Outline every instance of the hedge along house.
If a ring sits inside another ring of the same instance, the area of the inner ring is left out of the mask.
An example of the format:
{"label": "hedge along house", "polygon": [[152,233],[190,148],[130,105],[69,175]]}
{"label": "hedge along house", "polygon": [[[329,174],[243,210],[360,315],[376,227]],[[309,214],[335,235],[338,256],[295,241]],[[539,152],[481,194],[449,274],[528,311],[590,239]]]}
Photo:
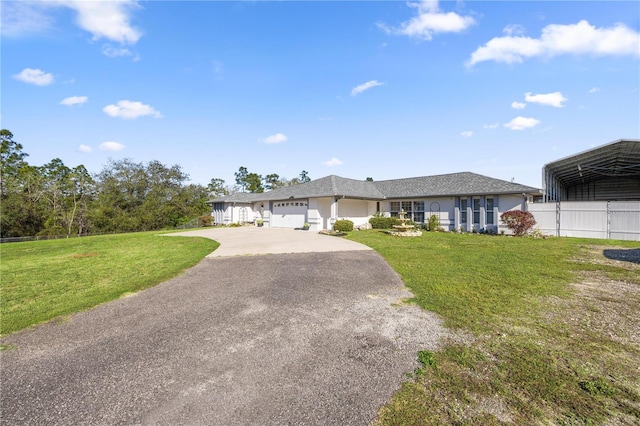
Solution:
{"label": "hedge along house", "polygon": [[253,222],[257,219],[263,219],[264,226],[292,228],[300,228],[307,222],[313,230],[331,229],[337,219],[349,219],[357,226],[367,225],[369,219],[378,212],[396,217],[403,209],[409,219],[419,223],[427,222],[431,215],[436,215],[444,230],[487,231],[498,231],[500,226],[499,218],[501,213],[510,210],[527,210],[527,204],[540,195],[540,189],[468,172],[371,182],[350,179],[332,175],[309,182],[262,193],[237,193],[209,201],[215,224]]}

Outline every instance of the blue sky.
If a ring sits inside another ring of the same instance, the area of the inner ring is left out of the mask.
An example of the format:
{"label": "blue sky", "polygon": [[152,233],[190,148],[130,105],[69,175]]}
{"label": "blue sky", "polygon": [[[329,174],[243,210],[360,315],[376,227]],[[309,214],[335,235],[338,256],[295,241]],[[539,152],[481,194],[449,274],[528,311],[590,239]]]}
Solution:
{"label": "blue sky", "polygon": [[275,2],[151,1],[2,1],[1,127],[10,130],[35,166],[59,157],[69,168],[82,164],[91,172],[100,172],[110,158],[181,165],[195,183],[205,184],[217,177],[232,185],[239,166],[263,175],[274,173],[290,179],[305,169],[313,179],[333,174],[351,178],[379,180],[468,171],[539,187],[543,164],[622,138],[640,138],[640,2],[509,1],[428,2],[373,1]]}

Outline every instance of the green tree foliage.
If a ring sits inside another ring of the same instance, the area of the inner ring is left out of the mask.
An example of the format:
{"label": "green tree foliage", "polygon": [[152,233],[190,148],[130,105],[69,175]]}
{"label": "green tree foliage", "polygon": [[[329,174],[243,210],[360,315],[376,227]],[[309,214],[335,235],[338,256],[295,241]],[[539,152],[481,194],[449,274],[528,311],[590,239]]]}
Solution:
{"label": "green tree foliage", "polygon": [[306,183],[311,181],[307,171],[303,170],[299,175],[298,179],[299,183]]}
{"label": "green tree foliage", "polygon": [[43,182],[38,168],[29,166],[25,159],[28,155],[22,151],[23,146],[13,140],[13,133],[3,128],[0,132],[0,236],[5,237],[34,235],[42,229],[44,225],[45,206],[42,200],[43,190]]}
{"label": "green tree foliage", "polygon": [[209,209],[204,203],[208,197],[208,189],[198,185],[184,185],[188,178],[178,165],[168,167],[157,161],[152,161],[147,164],[136,163],[129,159],[111,161],[97,176],[98,193],[93,211],[92,220],[96,227],[105,231],[137,231],[159,229],[176,226],[191,218],[200,216]]}
{"label": "green tree foliage", "polygon": [[[1,169],[0,236],[5,237],[44,235],[81,235],[96,233],[151,230],[176,226],[210,212],[206,203],[210,190],[201,185],[187,184],[188,177],[178,165],[167,166],[157,161],[152,161],[146,164],[136,163],[131,160],[110,161],[99,174],[92,176],[82,164],[71,169],[59,159],[54,159],[42,166],[31,166],[25,160],[28,155],[22,151],[22,146],[13,140],[13,135],[7,130],[1,130],[0,162]],[[224,180],[220,185],[224,190]]]}
{"label": "green tree foliage", "polygon": [[264,188],[262,185],[262,176],[255,173],[248,173],[246,180],[246,189],[251,193],[260,193],[264,192]]}
{"label": "green tree foliage", "polygon": [[285,186],[285,184],[278,174],[273,173],[267,175],[263,178],[264,184],[264,188],[267,190],[273,190]]}
{"label": "green tree foliage", "polygon": [[209,192],[209,196],[213,198],[218,198],[222,196],[228,195],[230,193],[226,187],[224,179],[216,178],[212,178],[210,182],[207,186]]}
{"label": "green tree foliage", "polygon": [[236,184],[240,189],[243,192],[245,192],[247,187],[247,177],[249,173],[246,167],[240,167],[238,171],[239,172],[234,173]]}

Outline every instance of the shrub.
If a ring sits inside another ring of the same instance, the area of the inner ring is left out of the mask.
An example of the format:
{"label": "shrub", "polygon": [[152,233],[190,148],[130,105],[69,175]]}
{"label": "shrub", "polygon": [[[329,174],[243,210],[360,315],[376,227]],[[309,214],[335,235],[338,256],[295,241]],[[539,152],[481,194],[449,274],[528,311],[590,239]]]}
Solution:
{"label": "shrub", "polygon": [[209,215],[204,215],[199,217],[199,223],[201,227],[211,226],[213,221],[213,218]]}
{"label": "shrub", "polygon": [[500,219],[512,232],[516,236],[522,236],[528,234],[536,223],[536,222],[532,213],[527,211],[513,210],[501,214]]}
{"label": "shrub", "polygon": [[398,218],[394,217],[375,216],[371,218],[370,217],[369,222],[373,229],[389,229],[393,228],[393,225],[399,224]]}
{"label": "shrub", "polygon": [[428,230],[432,232],[437,231],[440,225],[440,223],[438,218],[436,215],[432,215],[429,217],[428,224]]}
{"label": "shrub", "polygon": [[341,220],[337,220],[334,225],[334,230],[337,231],[344,232],[348,232],[353,231],[354,225],[354,223],[350,220],[343,219]]}

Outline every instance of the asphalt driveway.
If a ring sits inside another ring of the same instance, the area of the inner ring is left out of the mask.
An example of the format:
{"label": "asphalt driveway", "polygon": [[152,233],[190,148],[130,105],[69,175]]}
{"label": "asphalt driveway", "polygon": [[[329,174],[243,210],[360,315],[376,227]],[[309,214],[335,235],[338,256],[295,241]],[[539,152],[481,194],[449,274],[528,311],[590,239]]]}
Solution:
{"label": "asphalt driveway", "polygon": [[181,276],[144,291],[75,315],[2,338],[2,343],[13,348],[0,352],[1,404],[2,424],[207,424],[214,425],[321,424],[344,424],[367,425],[415,366],[416,351],[435,348],[446,332],[435,315],[398,302],[409,295],[397,275],[378,254],[370,250],[341,251],[207,258]]}

